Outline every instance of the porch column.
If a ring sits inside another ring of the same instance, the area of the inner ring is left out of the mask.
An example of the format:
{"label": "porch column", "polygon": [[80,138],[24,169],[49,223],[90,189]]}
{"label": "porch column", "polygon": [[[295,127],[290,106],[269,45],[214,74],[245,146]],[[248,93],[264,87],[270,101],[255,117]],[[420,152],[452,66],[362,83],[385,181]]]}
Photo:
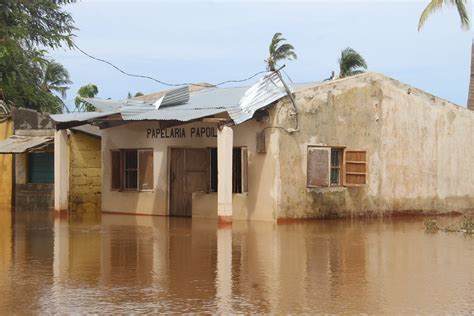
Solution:
{"label": "porch column", "polygon": [[223,224],[230,224],[232,221],[232,214],[233,210],[232,205],[232,170],[233,136],[233,131],[231,127],[224,126],[218,129],[217,142],[218,177],[218,215],[218,223]]}
{"label": "porch column", "polygon": [[54,209],[59,212],[68,210],[69,176],[69,156],[67,138],[67,130],[59,130],[55,131],[54,140]]}

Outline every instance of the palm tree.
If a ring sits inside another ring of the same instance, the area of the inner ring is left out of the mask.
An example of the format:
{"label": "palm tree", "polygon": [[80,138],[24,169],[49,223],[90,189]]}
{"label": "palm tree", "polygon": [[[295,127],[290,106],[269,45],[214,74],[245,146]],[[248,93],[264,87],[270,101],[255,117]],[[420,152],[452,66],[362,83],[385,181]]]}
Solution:
{"label": "palm tree", "polygon": [[69,75],[67,70],[65,69],[63,65],[52,60],[45,63],[42,68],[42,78],[40,86],[46,92],[56,92],[60,94],[63,99],[66,97],[66,90],[70,88],[66,86],[72,83],[69,79]]}
{"label": "palm tree", "polygon": [[292,45],[288,43],[285,43],[286,39],[282,37],[282,33],[276,32],[273,37],[271,43],[269,47],[269,57],[266,61],[268,70],[275,71],[275,67],[278,61],[286,59],[291,60],[296,60],[297,56]]}
{"label": "palm tree", "polygon": [[351,76],[362,73],[368,68],[365,60],[358,52],[351,48],[349,46],[341,52],[341,56],[338,61],[340,70],[339,78],[343,78]]}
{"label": "palm tree", "polygon": [[83,100],[82,98],[91,98],[95,97],[98,93],[99,91],[97,86],[93,84],[90,83],[79,88],[77,95],[75,99],[75,105],[78,110],[87,111],[87,112],[94,111],[96,110],[94,106],[91,104]]}
{"label": "palm tree", "polygon": [[470,21],[468,13],[466,8],[466,4],[467,0],[431,0],[420,16],[418,27],[418,32],[423,27],[429,16],[430,16],[435,12],[443,8],[444,5],[448,5],[455,6],[458,12],[461,22],[461,28],[468,30],[470,25]]}

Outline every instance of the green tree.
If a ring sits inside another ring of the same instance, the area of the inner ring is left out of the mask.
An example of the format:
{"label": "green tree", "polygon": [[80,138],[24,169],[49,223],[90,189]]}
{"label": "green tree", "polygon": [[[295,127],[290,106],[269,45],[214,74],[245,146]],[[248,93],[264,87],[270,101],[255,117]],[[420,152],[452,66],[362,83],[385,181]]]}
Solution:
{"label": "green tree", "polygon": [[72,83],[69,79],[69,75],[68,71],[64,67],[64,66],[54,61],[49,61],[45,66],[43,70],[42,77],[41,87],[43,91],[52,93],[53,92],[59,93],[63,99],[66,98],[66,90],[69,89],[68,85]]}
{"label": "green tree", "polygon": [[73,48],[73,31],[75,30],[72,17],[64,10],[63,5],[74,2],[76,0],[1,0],[0,5],[0,99],[11,105],[26,107],[37,110],[55,112],[59,110],[58,103],[60,99],[52,93],[53,89],[46,91],[43,86],[44,73],[49,62],[46,56],[46,49],[53,49],[61,47]]}
{"label": "green tree", "polygon": [[431,0],[420,16],[418,27],[419,32],[429,17],[435,12],[442,9],[445,5],[455,6],[458,12],[460,19],[461,23],[461,27],[466,30],[469,30],[470,22],[469,15],[467,11],[466,6],[467,0]]}
{"label": "green tree", "polygon": [[343,78],[351,76],[362,73],[368,68],[365,59],[357,52],[353,48],[348,47],[341,52],[341,56],[338,60],[340,70],[339,74],[339,78]]}
{"label": "green tree", "polygon": [[76,108],[80,111],[85,111],[89,112],[94,111],[96,110],[94,106],[91,104],[83,100],[82,98],[91,98],[95,97],[98,93],[99,91],[97,86],[93,84],[88,84],[79,88],[77,95],[75,99],[75,104]]}
{"label": "green tree", "polygon": [[273,37],[269,47],[269,56],[266,60],[268,70],[275,71],[277,62],[285,59],[292,60],[296,60],[297,56],[292,45],[286,42],[286,39],[282,37],[282,33],[276,32]]}

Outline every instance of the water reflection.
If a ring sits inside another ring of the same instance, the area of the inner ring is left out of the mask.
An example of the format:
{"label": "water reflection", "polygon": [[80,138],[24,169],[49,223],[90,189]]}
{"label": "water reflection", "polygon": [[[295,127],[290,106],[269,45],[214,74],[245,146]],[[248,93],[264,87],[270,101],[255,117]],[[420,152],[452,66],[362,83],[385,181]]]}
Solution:
{"label": "water reflection", "polygon": [[23,212],[13,219],[10,212],[0,213],[0,314],[41,312],[54,313],[181,312],[248,312],[283,313],[291,312],[360,313],[413,313],[468,312],[474,310],[474,239],[458,234],[426,234],[419,219],[403,219],[379,221],[323,221],[278,226],[273,223],[257,222],[235,222],[232,227],[218,227],[214,221],[159,217],[104,215],[100,218],[56,218],[51,214],[30,214]]}

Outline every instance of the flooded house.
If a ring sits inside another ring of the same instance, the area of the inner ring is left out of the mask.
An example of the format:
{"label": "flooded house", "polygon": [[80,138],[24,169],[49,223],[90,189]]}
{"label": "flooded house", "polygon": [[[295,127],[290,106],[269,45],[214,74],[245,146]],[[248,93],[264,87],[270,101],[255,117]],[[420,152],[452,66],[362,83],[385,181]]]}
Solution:
{"label": "flooded house", "polygon": [[[156,99],[131,99],[123,101],[88,99],[99,111],[95,112],[53,115],[58,130],[56,136],[65,134],[65,129],[93,122],[102,128],[102,212],[112,213],[217,218],[223,222],[238,220],[276,220],[376,215],[387,215],[397,213],[444,213],[474,209],[474,181],[472,165],[474,158],[474,138],[465,136],[474,134],[474,112],[380,74],[368,73],[348,78],[318,83],[291,85],[292,95],[288,94],[283,83],[275,73],[267,75],[251,87],[222,88],[204,87],[191,92],[185,87],[155,95]],[[58,187],[57,197],[62,208],[68,205],[65,186]],[[62,173],[68,166],[59,165],[66,155],[55,151],[56,171]]]}
{"label": "flooded house", "polygon": [[[29,109],[13,107],[0,123],[0,184],[2,189],[0,193],[0,208],[33,211],[46,211],[54,209],[55,193],[60,191],[54,187],[63,184],[62,179],[67,176],[68,182],[67,192],[68,198],[68,210],[76,212],[96,212],[100,204],[101,182],[100,130],[96,127],[88,125],[71,128],[66,131],[66,147],[58,147],[55,138],[55,125],[47,113],[41,113]],[[68,158],[67,163],[68,169],[66,173],[55,172],[55,166],[54,157],[57,150],[65,152]]]}

